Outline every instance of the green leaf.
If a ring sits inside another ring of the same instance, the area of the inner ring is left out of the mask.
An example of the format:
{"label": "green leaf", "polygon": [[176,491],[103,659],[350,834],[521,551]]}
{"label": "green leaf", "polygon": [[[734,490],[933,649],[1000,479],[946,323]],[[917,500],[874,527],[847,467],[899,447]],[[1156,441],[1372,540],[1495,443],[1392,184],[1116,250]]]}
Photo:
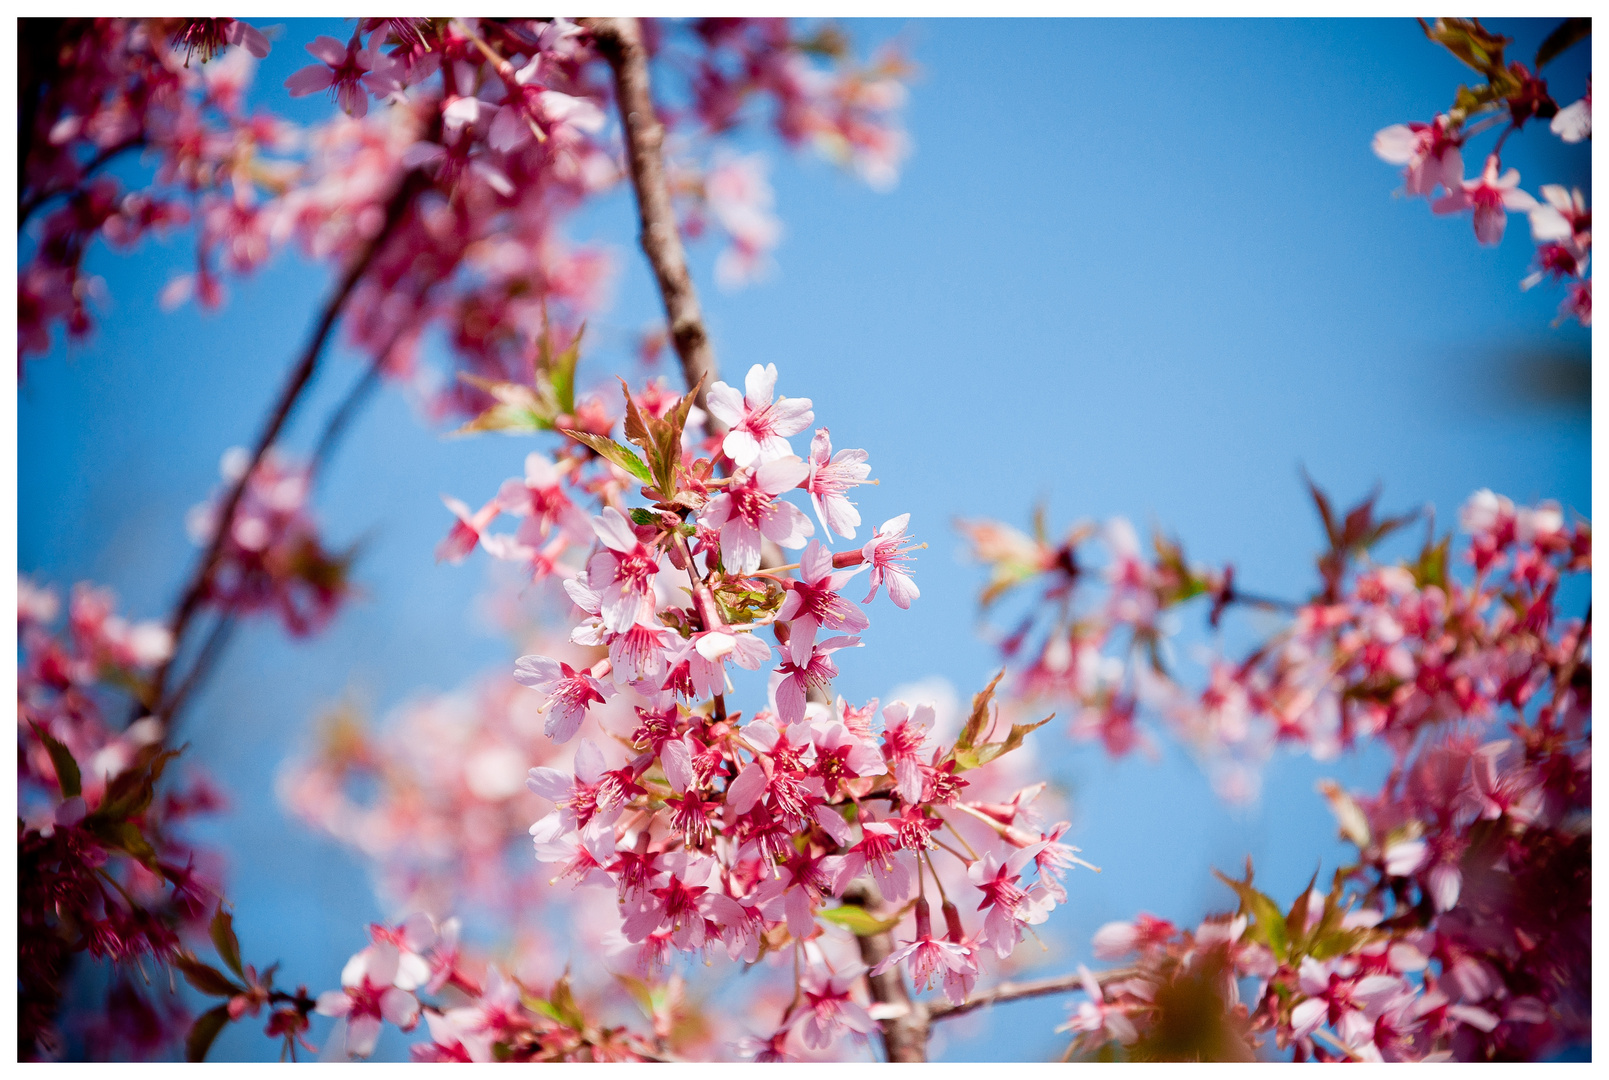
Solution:
{"label": "green leaf", "polygon": [[187,954],[180,953],[174,957],[172,962],[181,972],[189,984],[202,993],[218,997],[230,997],[244,992],[244,988],[235,984],[214,968],[194,957]]}
{"label": "green leaf", "polygon": [[1043,720],[1030,724],[1013,724],[1007,738],[1003,741],[970,748],[957,749],[953,755],[957,765],[957,773],[979,767],[1020,746],[1025,736],[1043,726],[1054,718],[1053,714]]}
{"label": "green leaf", "polygon": [[[575,409],[575,372],[578,362],[581,343],[586,327],[583,322],[570,346],[547,364],[545,374],[551,388],[554,402],[561,413],[572,414]],[[544,330],[544,347],[546,343],[546,334]]]}
{"label": "green leaf", "polygon": [[651,482],[663,498],[669,498],[675,495],[677,474],[682,466],[681,436],[702,380],[690,391],[663,418],[642,412],[635,404],[625,380],[620,380],[626,404],[624,431],[628,441],[642,447],[651,476]]}
{"label": "green leaf", "polygon": [[903,915],[902,911],[887,919],[878,919],[861,906],[850,904],[817,912],[817,917],[849,930],[858,937],[866,937],[890,931],[898,924]]}
{"label": "green leaf", "polygon": [[148,867],[154,868],[157,858],[155,850],[136,824],[128,820],[109,820],[99,817],[98,813],[86,819],[85,826],[91,834],[101,840],[104,845],[123,852],[136,859]]}
{"label": "green leaf", "polygon": [[1586,17],[1567,18],[1547,36],[1539,48],[1535,58],[1535,68],[1539,71],[1544,66],[1575,45],[1587,39],[1591,33],[1591,19]]}
{"label": "green leaf", "polygon": [[143,763],[137,763],[118,775],[109,782],[101,803],[91,818],[114,822],[141,814],[148,808],[154,796],[154,788],[167,763],[179,755],[179,750],[164,750],[155,754]]}
{"label": "green leaf", "polygon": [[646,463],[628,448],[608,438],[572,429],[563,429],[563,433],[592,449],[602,457],[623,469],[644,483],[651,483],[654,478]]}
{"label": "green leaf", "polygon": [[1301,945],[1305,938],[1311,894],[1319,872],[1315,870],[1313,877],[1292,905],[1284,920],[1290,944],[1290,955],[1293,960],[1301,951]]}
{"label": "green leaf", "polygon": [[570,989],[567,974],[557,981],[547,999],[536,999],[529,1002],[536,1009],[562,1025],[578,1032],[584,1030],[586,1025],[584,1016],[576,1003]]}
{"label": "green leaf", "polygon": [[663,520],[659,512],[643,507],[635,507],[630,509],[629,516],[635,524],[648,527],[657,527],[661,525]]}
{"label": "green leaf", "polygon": [[1289,945],[1286,921],[1278,906],[1271,898],[1252,887],[1252,867],[1248,858],[1245,882],[1234,880],[1215,870],[1214,875],[1235,891],[1240,900],[1240,912],[1250,918],[1247,934],[1268,947],[1282,963],[1288,955]]}
{"label": "green leaf", "polygon": [[1450,545],[1452,537],[1450,532],[1437,543],[1428,543],[1423,547],[1416,563],[1409,568],[1413,574],[1417,586],[1421,589],[1431,585],[1445,588]]}
{"label": "green leaf", "polygon": [[224,910],[221,903],[209,925],[210,937],[220,957],[237,976],[244,978],[244,974],[237,937],[232,927],[232,915]]}
{"label": "green leaf", "polygon": [[78,765],[68,748],[37,723],[30,721],[31,726],[50,756],[57,778],[59,789],[64,800],[81,795],[81,773]]}
{"label": "green leaf", "polygon": [[[549,387],[533,387],[511,382],[484,379],[461,371],[458,378],[494,397],[496,403],[451,433],[458,436],[493,431],[515,434],[524,434],[553,429],[558,410]],[[550,390],[547,394],[541,393],[541,389]]]}
{"label": "green leaf", "polygon": [[192,1026],[186,1038],[186,1060],[190,1062],[200,1062],[204,1060],[209,1049],[216,1037],[229,1022],[228,1005],[224,1004],[216,1007],[198,1017]]}
{"label": "green leaf", "polygon": [[991,704],[994,692],[1006,672],[1002,668],[986,687],[974,696],[971,712],[955,744],[956,752],[973,748],[990,724],[992,717]]}

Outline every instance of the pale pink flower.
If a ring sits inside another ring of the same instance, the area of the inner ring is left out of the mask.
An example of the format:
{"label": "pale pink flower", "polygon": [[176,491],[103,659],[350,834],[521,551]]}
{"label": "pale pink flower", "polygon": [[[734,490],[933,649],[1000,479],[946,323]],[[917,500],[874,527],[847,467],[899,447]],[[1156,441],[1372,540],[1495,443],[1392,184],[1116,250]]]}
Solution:
{"label": "pale pink flower", "polygon": [[1088,999],[1081,1003],[1064,1029],[1086,1033],[1104,1033],[1104,1037],[1126,1044],[1136,1041],[1138,1033],[1133,1024],[1119,1006],[1106,1003],[1104,990],[1085,965],[1079,964],[1079,972],[1082,987]]}
{"label": "pale pink flower", "polygon": [[1034,906],[1028,891],[1021,887],[1019,874],[1033,860],[1046,843],[1042,841],[1014,850],[1002,862],[994,850],[987,851],[967,868],[968,880],[985,895],[978,910],[987,910],[983,931],[978,938],[980,943],[992,946],[1001,958],[1009,956],[1020,937],[1022,924],[1029,921],[1027,908]]}
{"label": "pale pink flower", "polygon": [[435,553],[436,561],[458,564],[481,542],[485,530],[502,510],[498,499],[493,498],[477,511],[471,512],[468,506],[459,500],[443,495],[441,500],[457,519],[449,533],[438,546]]}
{"label": "pale pink flower", "polygon": [[[730,660],[746,670],[757,670],[770,659],[772,647],[752,633],[724,627],[719,629],[696,632],[682,643],[680,649],[668,662],[672,670],[665,687],[680,686],[679,680],[685,674],[687,696],[691,698],[705,698],[726,692],[725,661]],[[685,673],[680,670],[686,664]]]}
{"label": "pale pink flower", "polygon": [[346,46],[333,38],[322,35],[306,46],[307,51],[321,62],[301,69],[288,77],[284,84],[294,98],[327,89],[333,90],[341,108],[353,117],[364,117],[368,109],[368,91],[360,82],[375,65],[374,52],[359,47],[359,39],[356,35]]}
{"label": "pale pink flower", "polygon": [[851,997],[850,989],[866,970],[864,965],[855,965],[831,974],[810,964],[801,972],[800,985],[802,1000],[790,1026],[800,1030],[805,1045],[813,1049],[826,1049],[845,1029],[863,1037],[877,1029],[867,1010]]}
{"label": "pale pink flower", "polygon": [[813,507],[826,533],[835,532],[851,540],[862,518],[853,503],[845,495],[854,486],[866,483],[870,470],[865,449],[847,449],[832,453],[829,432],[825,427],[817,429],[813,438],[808,461],[810,472],[803,486],[809,491]]}
{"label": "pale pink flower", "polygon": [[614,685],[602,683],[588,671],[578,672],[569,665],[545,656],[529,655],[517,659],[514,675],[516,681],[536,691],[544,697],[539,709],[548,713],[544,733],[555,742],[564,742],[573,736],[584,718],[590,702],[602,703],[615,693]]}
{"label": "pale pink flower", "polygon": [[841,856],[829,856],[824,865],[835,878],[834,891],[840,894],[856,876],[869,871],[885,899],[892,901],[901,901],[910,893],[916,864],[914,854],[900,847],[898,832],[893,826],[883,822],[861,820],[862,838]]}
{"label": "pale pink flower", "polygon": [[1586,93],[1583,98],[1559,110],[1550,123],[1550,130],[1567,143],[1577,143],[1591,138],[1591,79],[1589,74]]}
{"label": "pale pink flower", "polygon": [[916,546],[910,545],[906,530],[911,515],[904,514],[884,522],[862,550],[865,562],[871,565],[871,590],[861,603],[870,603],[886,580],[889,597],[899,608],[908,610],[912,601],[920,596],[919,590],[905,568]]}
{"label": "pale pink flower", "polygon": [[1452,131],[1447,116],[1438,116],[1431,124],[1415,123],[1394,125],[1381,130],[1374,137],[1373,150],[1383,161],[1404,166],[1405,191],[1411,196],[1431,197],[1438,186],[1450,192],[1458,192],[1464,178],[1460,146],[1463,140]]}
{"label": "pale pink flower", "polygon": [[883,707],[884,726],[883,739],[885,758],[892,764],[900,797],[908,804],[913,805],[921,801],[923,786],[922,763],[936,715],[935,705],[928,703],[919,704],[913,709],[903,701],[896,700]]}
{"label": "pale pink flower", "polygon": [[1309,1035],[1319,1026],[1326,1023],[1348,1044],[1367,1041],[1372,1037],[1373,1022],[1364,1009],[1381,1005],[1401,992],[1404,984],[1398,977],[1389,975],[1367,975],[1360,978],[1343,974],[1343,957],[1321,962],[1308,957],[1303,959],[1298,972],[1300,990],[1309,997],[1294,1007],[1291,1016],[1293,1035],[1299,1038]]}
{"label": "pale pink flower", "polygon": [[1568,190],[1561,185],[1549,185],[1541,186],[1543,201],[1530,210],[1529,216],[1534,240],[1539,243],[1549,241],[1570,241],[1583,250],[1590,245],[1591,215],[1587,207],[1585,196],[1579,188]]}
{"label": "pale pink flower", "polygon": [[812,539],[801,557],[800,578],[791,583],[777,619],[790,624],[789,650],[795,664],[807,663],[819,628],[856,634],[870,626],[867,617],[856,605],[840,596],[839,592],[864,566],[833,572],[832,552],[817,541]]}
{"label": "pale pink flower", "polygon": [[1507,210],[1530,211],[1536,207],[1535,198],[1517,188],[1520,178],[1518,170],[1510,169],[1499,177],[1500,162],[1495,154],[1488,158],[1481,177],[1473,180],[1463,180],[1461,185],[1433,202],[1432,209],[1437,214],[1455,213],[1472,208],[1477,241],[1485,245],[1494,245],[1500,242],[1505,231]]}
{"label": "pale pink flower", "polygon": [[607,629],[620,633],[653,616],[655,596],[654,582],[659,560],[657,551],[641,542],[628,519],[615,508],[610,506],[592,520],[592,528],[605,547],[589,560],[587,571],[589,584],[598,593],[603,624]]}
{"label": "pale pink flower", "polygon": [[419,1003],[413,993],[395,986],[400,954],[396,946],[388,942],[367,947],[348,962],[342,973],[342,990],[325,992],[318,997],[316,1011],[322,1015],[343,1018],[346,1022],[343,1050],[350,1056],[365,1057],[373,1052],[384,1019],[405,1031],[413,1029],[419,1018]]}
{"label": "pale pink flower", "polygon": [[733,574],[751,574],[760,567],[762,538],[769,539],[788,549],[803,548],[814,527],[803,512],[776,497],[797,487],[808,475],[808,465],[792,455],[763,463],[755,470],[740,470],[722,492],[709,501],[699,519],[704,528],[719,529],[722,565]]}
{"label": "pale pink flower", "polygon": [[786,437],[808,428],[814,416],[810,399],[773,398],[777,372],[774,363],[762,367],[756,364],[747,372],[744,395],[726,383],[718,381],[709,388],[707,396],[710,413],[729,428],[722,445],[725,453],[740,469],[794,456]]}
{"label": "pale pink flower", "polygon": [[927,990],[935,974],[942,972],[962,972],[975,967],[965,946],[933,936],[930,909],[926,900],[919,898],[915,904],[916,937],[891,953],[869,973],[877,976],[907,960],[913,987],[919,990]]}
{"label": "pale pink flower", "polygon": [[804,719],[809,687],[813,685],[824,690],[839,671],[829,657],[834,652],[846,647],[859,647],[861,643],[858,638],[850,636],[838,636],[816,644],[806,664],[795,664],[789,655],[775,672],[782,676],[775,689],[778,715],[784,723],[791,724]]}

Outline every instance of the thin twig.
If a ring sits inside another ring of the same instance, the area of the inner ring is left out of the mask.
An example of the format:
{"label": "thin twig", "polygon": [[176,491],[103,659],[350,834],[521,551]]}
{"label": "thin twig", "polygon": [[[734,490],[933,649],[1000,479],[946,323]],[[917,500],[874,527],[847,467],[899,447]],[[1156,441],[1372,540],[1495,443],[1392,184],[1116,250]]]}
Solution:
{"label": "thin twig", "polygon": [[[1034,997],[1077,991],[1084,984],[1081,972],[1030,981],[1000,983],[990,990],[978,995],[959,1005],[941,1002],[928,1005],[929,1017],[933,1022],[962,1015],[983,1007]],[[1102,986],[1132,977],[1136,973],[1131,969],[1120,969],[1096,974],[1096,982]]]}
{"label": "thin twig", "polygon": [[217,664],[237,624],[234,614],[223,610],[218,615],[208,636],[185,678],[180,683],[159,712],[166,719],[165,737],[170,737],[176,725],[177,718],[184,704],[191,694]]}
{"label": "thin twig", "polygon": [[149,699],[159,719],[163,718],[164,695],[171,668],[190,623],[205,598],[246,486],[280,433],[315,372],[320,357],[348,297],[400,223],[421,186],[421,174],[411,171],[400,183],[387,205],[384,224],[354,259],[324,307],[304,352],[291,372],[256,443],[247,468],[231,488],[216,519],[217,524],[207,548],[195,568],[168,624],[175,653],[155,671]]}

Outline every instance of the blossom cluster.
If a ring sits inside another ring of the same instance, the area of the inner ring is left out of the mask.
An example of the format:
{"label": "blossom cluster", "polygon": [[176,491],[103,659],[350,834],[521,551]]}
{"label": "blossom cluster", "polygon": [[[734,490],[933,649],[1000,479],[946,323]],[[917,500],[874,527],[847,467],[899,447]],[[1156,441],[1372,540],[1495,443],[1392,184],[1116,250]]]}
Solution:
{"label": "blossom cluster", "polygon": [[117,731],[105,719],[104,710],[115,688],[136,693],[172,649],[168,631],[158,623],[132,623],[116,613],[111,593],[80,583],[70,596],[65,636],[52,629],[63,608],[57,592],[18,578],[18,668],[19,1050],[25,1059],[59,1056],[70,1036],[88,1039],[105,1055],[158,1053],[188,1019],[181,1010],[154,1003],[127,978],[113,980],[96,1030],[62,1031],[55,1026],[62,976],[78,954],[135,967],[146,961],[166,966],[178,957],[185,936],[203,926],[220,868],[214,855],[192,846],[181,834],[185,820],[222,809],[222,798],[201,775],[155,794],[154,784],[173,755],[161,748],[161,725],[149,716]]}
{"label": "blossom cluster", "polygon": [[[623,180],[603,110],[609,103],[609,72],[585,27],[558,20],[362,19],[346,41],[321,36],[306,47],[313,62],[286,81],[292,96],[329,92],[345,114],[306,131],[244,105],[256,58],[266,53],[267,40],[247,24],[230,20],[93,20],[72,29],[67,71],[42,72],[23,89],[39,95],[37,119],[24,148],[24,216],[63,199],[44,219],[19,283],[19,339],[24,355],[46,351],[58,322],[79,338],[91,329],[90,302],[101,286],[82,270],[83,253],[97,236],[125,248],[148,231],[196,225],[196,269],[172,279],[161,302],[221,304],[224,273],[249,274],[289,243],[314,259],[359,266],[345,332],[385,375],[408,384],[432,417],[485,409],[487,390],[422,367],[418,344],[434,327],[445,333],[456,370],[487,380],[519,379],[551,317],[571,336],[609,273],[604,253],[566,241],[562,225],[581,205]],[[785,20],[712,20],[653,28],[663,47],[658,62],[704,90],[686,110],[671,110],[673,168],[683,200],[733,239],[720,261],[722,281],[739,284],[761,270],[780,234],[758,164],[710,145],[733,126],[739,99],[775,99],[774,129],[787,141],[828,147],[878,183],[892,180],[904,143],[897,126],[902,66],[892,55],[862,71],[836,37],[832,49],[794,33]],[[130,192],[101,171],[113,157],[134,151],[153,165],[149,186]],[[751,76],[728,77],[731,106],[716,104],[711,78],[745,64]]]}
{"label": "blossom cluster", "polygon": [[[1329,781],[1321,786],[1356,854],[1325,894],[1308,886],[1287,911],[1245,880],[1223,879],[1239,894],[1239,911],[1189,932],[1148,916],[1103,927],[1093,942],[1098,960],[1134,959],[1130,966],[1082,980],[1085,997],[1066,1027],[1077,1033],[1069,1053],[1134,1058],[1251,1059],[1267,1039],[1300,1058],[1366,1060],[1535,1059],[1585,1038],[1590,1029],[1590,663],[1587,622],[1559,615],[1559,592],[1568,575],[1591,573],[1591,525],[1547,503],[1525,508],[1487,490],[1472,495],[1458,515],[1466,543],[1431,536],[1415,558],[1394,564],[1371,560],[1371,549],[1408,519],[1376,519],[1372,497],[1341,514],[1314,488],[1330,547],[1318,560],[1319,588],[1305,602],[1290,605],[1243,592],[1232,570],[1191,567],[1176,543],[1157,538],[1154,558],[1145,558],[1125,523],[1108,525],[1104,602],[1081,606],[1095,527],[1077,526],[1060,547],[994,523],[967,523],[975,554],[994,568],[986,603],[1026,582],[1044,582],[1044,593],[1004,647],[1021,661],[1014,693],[1073,700],[1081,711],[1074,730],[1101,736],[1114,754],[1137,745],[1137,708],[1144,704],[1212,762],[1227,795],[1248,794],[1247,764],[1282,742],[1325,757],[1369,738],[1385,744],[1395,764],[1380,792],[1351,795]],[[1237,604],[1286,614],[1284,625],[1238,660],[1210,659],[1204,689],[1190,690],[1170,658],[1171,610],[1193,599],[1209,602],[1212,625]]]}
{"label": "blossom cluster", "polygon": [[[529,401],[551,400],[572,447],[528,459],[525,479],[510,480],[481,512],[462,507],[440,555],[456,559],[477,545],[562,585],[578,622],[564,647],[519,658],[514,678],[536,694],[496,704],[519,732],[500,735],[500,746],[535,763],[526,785],[552,809],[527,830],[544,877],[613,895],[612,917],[590,916],[611,970],[647,988],[661,987],[678,954],[721,956],[744,965],[793,957],[799,964],[777,1026],[745,1037],[741,1048],[759,1058],[812,1056],[877,1030],[862,963],[843,952],[842,930],[913,929],[876,971],[906,965],[922,988],[937,980],[955,1003],[968,996],[989,952],[1000,960],[1067,895],[1059,879],[1079,859],[1060,839],[1067,823],[1046,829],[1028,806],[1043,784],[1005,794],[985,781],[985,799],[966,798],[970,772],[1019,747],[1034,724],[998,727],[990,686],[952,742],[938,741],[932,704],[851,704],[828,693],[839,652],[859,646],[869,604],[883,587],[902,609],[920,597],[909,570],[908,514],[884,523],[862,545],[835,553],[821,538],[854,539],[863,522],[850,494],[871,472],[864,450],[833,450],[825,427],[814,430],[809,459],[796,456],[790,439],[811,429],[811,401],[776,396],[776,367],[752,366],[741,389],[718,382],[708,389],[708,416],[657,386],[625,398],[624,444],[611,438],[607,412],[585,429],[563,426],[577,409],[557,391],[573,384],[574,355],[550,359]],[[391,777],[363,820],[412,847],[469,802],[501,815],[518,802],[479,733],[443,758],[439,739],[412,774],[451,771],[416,785]],[[484,995],[426,1016],[434,1055],[482,1057],[508,1040],[486,1035],[513,1016]],[[351,812],[328,753],[286,780],[289,801],[325,806],[331,822]],[[730,705],[730,665],[757,672],[771,665],[767,700],[748,718]],[[392,1009],[354,979],[344,983],[398,1027],[410,1028],[421,1013]],[[503,512],[525,519],[518,534],[494,534],[488,527]],[[768,546],[802,551],[798,564],[778,566]],[[464,873],[479,862],[457,846],[449,865]],[[864,598],[844,595],[862,571],[871,578]],[[576,740],[572,761],[561,765],[552,746]],[[365,767],[393,768],[403,755],[388,751]],[[441,911],[463,897],[416,895]],[[699,418],[721,424],[700,439],[688,427]],[[815,522],[786,497],[808,495]],[[530,746],[538,722],[551,748]],[[634,486],[652,505],[629,507]]]}
{"label": "blossom cluster", "polygon": [[[289,462],[284,456],[271,450],[252,472],[234,506],[214,570],[207,579],[203,601],[231,615],[248,615],[266,611],[276,614],[291,633],[302,637],[317,631],[331,619],[352,590],[346,576],[351,555],[326,552],[308,505],[312,478],[310,467]],[[245,474],[250,462],[243,448],[231,448],[222,458],[220,470],[224,483],[209,502],[194,506],[185,520],[191,539],[203,548],[213,542],[224,501]]]}
{"label": "blossom cluster", "polygon": [[[1380,738],[1401,759],[1425,727],[1460,718],[1487,720],[1524,707],[1567,662],[1576,630],[1557,624],[1553,605],[1562,578],[1590,571],[1591,527],[1583,518],[1569,521],[1555,504],[1521,508],[1485,490],[1472,497],[1459,515],[1469,541],[1462,558],[1475,571],[1470,581],[1458,575],[1449,535],[1426,543],[1414,560],[1394,565],[1369,562],[1368,550],[1407,523],[1408,517],[1377,519],[1372,497],[1342,514],[1314,489],[1330,548],[1319,560],[1320,587],[1303,603],[1277,602],[1240,588],[1233,569],[1192,566],[1177,543],[1158,536],[1148,557],[1127,521],[1076,525],[1060,545],[993,522],[962,523],[975,557],[992,568],[986,606],[1019,585],[1042,584],[1040,596],[1000,648],[1017,668],[1011,694],[1023,702],[1070,701],[1076,704],[1075,735],[1100,738],[1114,756],[1146,744],[1141,718],[1151,714],[1204,757],[1222,794],[1235,800],[1255,797],[1259,763],[1281,744],[1327,758],[1365,738]],[[1189,687],[1171,646],[1181,607],[1193,600],[1203,605],[1214,628],[1230,607],[1244,606],[1283,616],[1276,631],[1257,640],[1240,658],[1212,655],[1200,690]],[[1097,536],[1106,550],[1105,566],[1092,566]],[[1088,601],[1098,580],[1105,594]]]}
{"label": "blossom cluster", "polygon": [[[1241,896],[1238,916],[1209,921],[1192,934],[1150,917],[1104,926],[1095,936],[1095,956],[1106,961],[1137,955],[1133,966],[1101,982],[1086,979],[1086,997],[1070,1024],[1083,1052],[1114,1043],[1136,1058],[1178,1053],[1161,1038],[1169,1009],[1182,1009],[1192,979],[1216,1025],[1211,1057],[1248,1057],[1266,1036],[1301,1060],[1535,1060],[1590,1038],[1590,741],[1586,686],[1570,675],[1530,725],[1513,724],[1510,737],[1485,742],[1477,730],[1451,730],[1433,739],[1374,796],[1352,796],[1330,782],[1323,785],[1357,860],[1337,871],[1328,894],[1309,887],[1286,912],[1246,881],[1225,880]],[[1242,979],[1251,979],[1252,993],[1242,998]]]}
{"label": "blossom cluster", "polygon": [[[1591,86],[1590,75],[1582,98],[1562,108],[1555,102],[1539,72],[1547,62],[1590,32],[1589,20],[1569,19],[1544,42],[1531,69],[1519,61],[1504,62],[1504,48],[1511,40],[1486,31],[1477,20],[1440,19],[1425,32],[1486,78],[1486,84],[1475,89],[1460,86],[1454,106],[1425,123],[1396,124],[1380,130],[1373,139],[1373,151],[1386,162],[1402,166],[1406,195],[1427,198],[1436,214],[1471,212],[1477,242],[1492,246],[1502,242],[1509,210],[1527,213],[1537,250],[1535,270],[1520,283],[1527,290],[1544,281],[1566,286],[1559,317],[1591,326],[1591,215],[1582,191],[1554,184],[1541,186],[1541,201],[1519,188],[1519,171],[1502,169],[1501,150],[1505,140],[1531,120],[1547,120],[1552,133],[1569,145],[1591,139]],[[1476,136],[1496,125],[1506,125],[1476,178],[1465,178],[1464,147]]]}

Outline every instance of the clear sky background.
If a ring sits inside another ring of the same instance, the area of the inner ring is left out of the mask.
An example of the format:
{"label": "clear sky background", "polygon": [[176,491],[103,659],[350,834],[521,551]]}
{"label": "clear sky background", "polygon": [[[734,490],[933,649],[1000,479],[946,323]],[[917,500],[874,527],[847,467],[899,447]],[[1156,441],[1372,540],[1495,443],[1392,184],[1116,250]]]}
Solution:
{"label": "clear sky background", "polygon": [[[895,191],[879,195],[817,160],[774,151],[778,211],[787,227],[771,280],[735,294],[714,289],[709,247],[694,252],[695,271],[718,355],[730,382],[752,363],[776,363],[783,393],[810,396],[838,446],[865,446],[882,486],[859,489],[862,518],[872,524],[908,510],[920,540],[920,601],[908,615],[879,603],[866,649],[843,659],[839,691],[857,701],[939,674],[967,696],[992,675],[995,657],[974,623],[980,570],[963,562],[951,519],[986,515],[1025,526],[1033,503],[1045,500],[1053,526],[1116,514],[1178,534],[1195,560],[1233,563],[1248,588],[1295,597],[1307,589],[1321,534],[1298,476],[1301,466],[1347,503],[1382,482],[1386,509],[1432,504],[1443,524],[1481,486],[1527,502],[1549,497],[1590,516],[1589,332],[1551,325],[1559,293],[1518,291],[1534,252],[1525,219],[1513,217],[1500,248],[1478,249],[1468,218],[1435,218],[1368,149],[1379,127],[1432,117],[1469,73],[1408,21],[1025,21],[849,24],[858,45],[900,35],[920,69],[906,115],[915,150]],[[477,614],[489,577],[483,554],[461,567],[436,566],[431,553],[449,523],[440,492],[477,504],[519,469],[530,443],[499,438],[445,441],[389,390],[362,415],[319,490],[318,509],[331,543],[369,539],[356,575],[364,593],[321,637],[295,643],[266,621],[245,630],[183,724],[193,754],[235,799],[213,837],[228,848],[238,927],[255,955],[280,957],[286,983],[329,988],[379,909],[357,856],[294,823],[274,800],[272,778],[323,708],[357,686],[381,713],[424,689],[446,690],[510,662],[509,645]],[[223,311],[160,313],[155,296],[191,251],[185,236],[123,256],[97,248],[89,262],[110,286],[104,321],[90,343],[30,361],[19,394],[19,569],[63,588],[82,578],[113,585],[132,616],[163,617],[193,561],[183,514],[214,487],[221,451],[251,439],[326,290],[328,274],[286,253],[254,278],[234,283]],[[1262,886],[1288,903],[1322,858],[1326,875],[1342,850],[1314,779],[1377,786],[1384,760],[1275,758],[1258,807],[1229,809],[1183,754],[1113,763],[1095,745],[1070,745],[1058,720],[1034,739],[1074,810],[1072,838],[1105,873],[1077,875],[1048,929],[1047,971],[1086,961],[1094,928],[1142,909],[1187,924],[1233,903],[1209,872],[1255,858]],[[583,369],[597,379],[628,364],[629,334],[660,315],[624,189],[577,220],[574,237],[607,242],[617,254],[612,306],[597,318]],[[1067,1002],[1048,998],[978,1015],[944,1033],[946,1059],[1047,1058],[1060,1050]],[[1527,191],[1551,181],[1590,187],[1589,156],[1534,125],[1507,146]],[[291,21],[260,70],[253,98],[308,122],[328,113],[323,98],[288,103],[279,84],[308,60],[299,46],[330,26]],[[305,450],[320,418],[362,371],[354,354],[337,347],[290,441]],[[1561,105],[1581,96],[1589,57],[1580,47],[1546,72]],[[227,1031],[214,1052],[225,1059],[272,1052],[249,1023]],[[1552,22],[1493,22],[1527,61]]]}

